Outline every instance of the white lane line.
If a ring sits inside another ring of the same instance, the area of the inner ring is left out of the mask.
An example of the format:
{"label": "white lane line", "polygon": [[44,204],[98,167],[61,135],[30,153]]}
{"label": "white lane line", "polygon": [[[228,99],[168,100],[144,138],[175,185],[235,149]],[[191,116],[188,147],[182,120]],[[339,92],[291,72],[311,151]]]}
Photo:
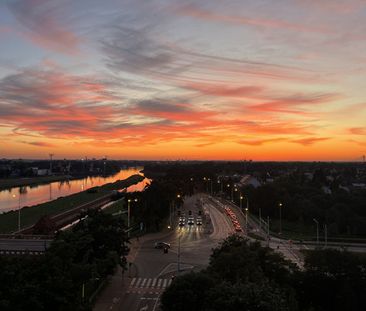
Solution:
{"label": "white lane line", "polygon": [[131,282],[130,285],[130,287],[133,287],[135,282],[136,282],[136,278],[134,277]]}
{"label": "white lane line", "polygon": [[141,282],[141,286],[139,287],[143,288],[147,280],[148,279],[144,278],[142,284]]}

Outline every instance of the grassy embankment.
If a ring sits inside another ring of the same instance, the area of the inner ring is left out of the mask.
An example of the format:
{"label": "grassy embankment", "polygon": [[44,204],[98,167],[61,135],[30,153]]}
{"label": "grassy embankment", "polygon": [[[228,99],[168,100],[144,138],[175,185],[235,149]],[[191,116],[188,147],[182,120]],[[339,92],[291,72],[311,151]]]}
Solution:
{"label": "grassy embankment", "polygon": [[[26,207],[22,208],[20,213],[21,217],[21,226],[22,228],[30,226],[36,223],[43,215],[55,215],[66,211],[76,207],[82,204],[87,203],[104,196],[114,190],[119,190],[137,183],[143,180],[145,178],[140,175],[134,175],[124,180],[121,180],[98,187],[92,188],[97,191],[88,190],[65,197],[61,197],[55,200],[30,207]],[[11,211],[6,213],[0,214],[0,233],[10,233],[17,230],[18,218],[18,211]]]}

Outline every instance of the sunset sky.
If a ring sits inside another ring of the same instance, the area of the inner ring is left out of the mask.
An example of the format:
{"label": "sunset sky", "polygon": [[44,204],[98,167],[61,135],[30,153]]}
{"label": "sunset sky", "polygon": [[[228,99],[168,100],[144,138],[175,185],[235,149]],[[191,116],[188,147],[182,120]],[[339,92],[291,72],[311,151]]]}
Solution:
{"label": "sunset sky", "polygon": [[0,0],[0,158],[47,158],[49,153],[54,153],[56,158],[107,157],[117,159],[185,159],[322,160],[358,160],[366,151],[366,0],[268,0],[208,1],[158,0],[141,1],[105,0]]}

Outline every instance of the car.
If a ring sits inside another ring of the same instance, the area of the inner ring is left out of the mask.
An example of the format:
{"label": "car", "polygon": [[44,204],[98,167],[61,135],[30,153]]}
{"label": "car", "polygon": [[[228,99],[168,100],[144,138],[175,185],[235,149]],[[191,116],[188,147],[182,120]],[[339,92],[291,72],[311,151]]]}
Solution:
{"label": "car", "polygon": [[188,225],[194,225],[194,221],[193,217],[189,217],[191,218],[188,218]]}
{"label": "car", "polygon": [[202,219],[197,219],[196,224],[198,225],[202,225]]}
{"label": "car", "polygon": [[170,248],[170,244],[165,242],[156,242],[155,244],[155,248],[158,249],[168,249]]}

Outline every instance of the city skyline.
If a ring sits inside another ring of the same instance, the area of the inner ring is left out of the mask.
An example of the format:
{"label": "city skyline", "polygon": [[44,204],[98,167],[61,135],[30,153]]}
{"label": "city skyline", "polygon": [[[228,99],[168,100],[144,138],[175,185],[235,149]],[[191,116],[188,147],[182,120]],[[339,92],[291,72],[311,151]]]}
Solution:
{"label": "city skyline", "polygon": [[102,157],[107,154],[110,159],[158,159],[293,160],[320,160],[351,161],[362,158],[366,149],[366,103],[364,93],[366,59],[363,52],[366,46],[365,26],[366,2],[359,0],[345,1],[232,1],[228,4],[220,1],[148,1],[65,1],[42,0],[10,1],[0,3],[0,140],[0,157],[17,158],[45,158],[52,152],[57,158]]}

